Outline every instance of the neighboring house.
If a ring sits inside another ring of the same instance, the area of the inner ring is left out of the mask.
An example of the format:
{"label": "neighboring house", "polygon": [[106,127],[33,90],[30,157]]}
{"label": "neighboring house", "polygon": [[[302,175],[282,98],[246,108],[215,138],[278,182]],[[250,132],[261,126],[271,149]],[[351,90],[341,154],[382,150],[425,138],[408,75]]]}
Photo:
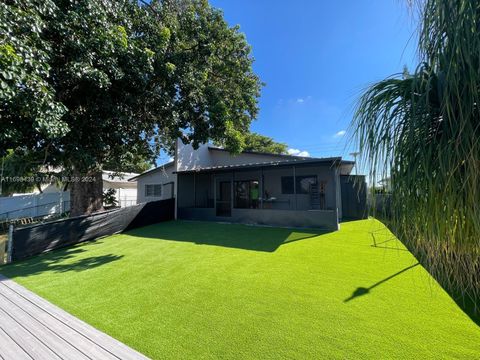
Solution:
{"label": "neighboring house", "polygon": [[103,171],[102,174],[103,186],[103,190],[114,189],[116,192],[116,199],[119,207],[123,207],[135,205],[137,202],[137,184],[128,180],[133,177],[139,175],[135,173],[122,173],[114,176],[114,172],[108,171]]}
{"label": "neighboring house", "polygon": [[70,206],[70,194],[69,190],[64,192],[46,192],[34,194],[21,194],[13,196],[4,197],[0,197],[0,221],[6,219],[32,218],[41,217],[63,213],[69,210]]}
{"label": "neighboring house", "polygon": [[152,169],[134,177],[128,180],[136,184],[136,189],[137,203],[141,203],[158,200],[167,199],[175,197],[176,181],[176,174],[174,174],[174,161],[173,161]]}
{"label": "neighboring house", "polygon": [[340,219],[364,217],[366,197],[364,176],[350,176],[354,162],[344,160],[340,157],[324,158],[316,158],[249,152],[244,152],[235,156],[223,149],[204,144],[197,149],[178,141],[174,161],[130,179],[137,182],[137,202],[142,202],[176,197],[176,217],[180,219],[220,221],[298,227],[319,227],[337,230]]}
{"label": "neighboring house", "polygon": [[[36,188],[34,192],[21,194],[19,193],[6,197],[0,197],[0,219],[7,218],[12,219],[26,217],[38,217],[66,212],[70,210],[70,192],[60,188],[54,183],[41,185],[42,193]],[[137,204],[137,184],[134,182],[129,182],[128,179],[139,174],[133,173],[121,173],[115,177],[113,172],[107,171],[103,171],[102,175],[103,183],[103,190],[115,189],[116,195],[117,205],[123,207]]]}

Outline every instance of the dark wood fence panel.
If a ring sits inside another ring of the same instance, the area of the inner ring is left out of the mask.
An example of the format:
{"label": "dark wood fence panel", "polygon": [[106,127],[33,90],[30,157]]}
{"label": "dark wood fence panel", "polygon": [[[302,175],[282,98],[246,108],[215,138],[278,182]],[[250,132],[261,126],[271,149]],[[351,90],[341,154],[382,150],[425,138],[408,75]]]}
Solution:
{"label": "dark wood fence panel", "polygon": [[365,177],[360,175],[352,175],[348,176],[340,176],[341,187],[342,209],[342,218],[345,220],[366,219],[368,215],[367,206],[367,190],[366,188]]}
{"label": "dark wood fence panel", "polygon": [[137,228],[174,219],[175,199],[169,199],[140,204],[133,206],[94,214],[25,227],[14,228],[12,236],[12,261],[18,260],[58,248]]}

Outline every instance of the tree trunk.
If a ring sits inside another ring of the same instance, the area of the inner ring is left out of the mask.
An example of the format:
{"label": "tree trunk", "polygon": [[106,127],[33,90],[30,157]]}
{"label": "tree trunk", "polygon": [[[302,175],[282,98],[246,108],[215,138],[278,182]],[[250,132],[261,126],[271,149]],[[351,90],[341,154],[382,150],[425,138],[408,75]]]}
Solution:
{"label": "tree trunk", "polygon": [[77,216],[94,213],[94,212],[103,210],[103,186],[102,173],[99,171],[89,172],[86,174],[82,174],[77,170],[73,170],[73,178],[70,184],[70,216]]}

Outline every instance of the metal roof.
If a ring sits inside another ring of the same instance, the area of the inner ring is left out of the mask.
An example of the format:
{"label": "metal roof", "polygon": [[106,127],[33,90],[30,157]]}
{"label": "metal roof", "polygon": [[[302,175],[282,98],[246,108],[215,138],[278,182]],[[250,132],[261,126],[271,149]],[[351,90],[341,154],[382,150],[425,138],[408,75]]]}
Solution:
{"label": "metal roof", "polygon": [[103,172],[102,170],[102,180],[105,181],[112,183],[126,183],[130,180],[129,179],[133,177],[136,177],[140,174],[136,173],[116,172],[112,171],[108,171],[104,170]]}
{"label": "metal roof", "polygon": [[[240,153],[244,154],[263,155],[265,155],[275,157],[294,159],[305,159],[309,158],[314,159],[319,159],[305,156],[292,155],[288,154],[278,154],[274,153],[262,152],[249,150],[245,150]],[[217,151],[230,152],[229,151],[223,148],[212,146],[208,146],[208,149],[211,150]]]}
{"label": "metal roof", "polygon": [[250,168],[269,167],[284,166],[288,165],[303,164],[315,164],[328,163],[332,164],[337,163],[341,164],[346,163],[344,164],[352,163],[349,161],[342,161],[342,157],[334,157],[330,158],[301,159],[286,160],[282,160],[266,162],[248,163],[244,164],[228,165],[224,165],[205,167],[194,169],[173,172],[179,174],[192,173],[209,172],[219,170],[230,170]]}
{"label": "metal roof", "polygon": [[154,172],[162,169],[166,167],[172,166],[174,163],[174,161],[172,161],[161,165],[157,167],[144,172],[138,175],[128,179],[128,181],[133,181],[140,177]]}
{"label": "metal roof", "polygon": [[[283,166],[297,164],[305,164],[338,163],[342,165],[352,165],[356,163],[354,161],[344,160],[340,157],[319,158],[301,157],[290,155],[270,154],[250,151],[245,153],[273,155],[277,156],[281,159],[267,162],[256,162],[232,165],[221,165],[205,167],[180,171],[175,171],[172,173],[194,173],[226,170],[243,169],[261,167],[268,167]],[[172,161],[138,175],[127,180],[130,181],[134,181],[140,177],[173,165],[175,161]],[[209,147],[209,150],[228,151],[224,149],[213,147]]]}

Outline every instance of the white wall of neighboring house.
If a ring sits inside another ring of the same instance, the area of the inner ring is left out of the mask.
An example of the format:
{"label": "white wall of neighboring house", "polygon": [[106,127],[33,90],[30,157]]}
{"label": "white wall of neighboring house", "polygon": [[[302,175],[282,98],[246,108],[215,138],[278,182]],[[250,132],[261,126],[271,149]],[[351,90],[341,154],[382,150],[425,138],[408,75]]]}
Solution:
{"label": "white wall of neighboring house", "polygon": [[117,188],[115,198],[116,196],[118,206],[122,207],[131,206],[137,204],[137,188],[135,187],[133,188]]}
{"label": "white wall of neighboring house", "polygon": [[70,210],[70,191],[64,192],[50,192],[39,194],[23,194],[6,197],[0,197],[0,219],[13,219],[29,217],[38,217],[56,214]]}
{"label": "white wall of neighboring house", "polygon": [[[0,220],[5,218],[14,219],[29,217],[38,217],[62,213],[70,210],[70,191],[63,191],[55,184],[42,184],[42,194],[36,188],[34,192],[25,194],[14,194],[8,197],[0,197]],[[130,173],[123,173],[124,175],[120,177],[111,177],[109,172],[104,172],[103,177],[103,191],[112,188],[116,191],[117,204],[122,207],[135,205],[137,202],[137,182],[128,182],[128,179],[138,174]],[[63,205],[60,206],[61,201]]]}
{"label": "white wall of neighboring house", "polygon": [[[137,189],[137,203],[141,203],[172,198],[176,196],[176,174],[174,174],[174,165],[172,163],[166,166],[161,166],[143,175],[136,179]],[[161,196],[147,196],[146,191],[146,185],[161,185]]]}
{"label": "white wall of neighboring house", "polygon": [[[113,172],[109,171],[103,171],[102,175],[103,183],[103,192],[111,188],[116,190],[116,198],[118,205],[122,207],[136,205],[137,192],[136,183],[127,181],[132,177],[139,174],[133,173],[121,173],[121,176],[113,176]],[[32,193],[20,194],[17,193],[13,196],[30,195],[37,195],[51,193],[58,193],[63,190],[54,183],[49,184],[41,184],[42,194],[36,187]]]}
{"label": "white wall of neighboring house", "polygon": [[121,176],[115,176],[113,172],[108,171],[104,171],[102,175],[103,181],[103,190],[114,189],[116,193],[115,197],[117,201],[117,205],[121,207],[131,206],[137,204],[137,186],[136,182],[130,182],[129,179],[139,174],[131,173],[121,173]]}

